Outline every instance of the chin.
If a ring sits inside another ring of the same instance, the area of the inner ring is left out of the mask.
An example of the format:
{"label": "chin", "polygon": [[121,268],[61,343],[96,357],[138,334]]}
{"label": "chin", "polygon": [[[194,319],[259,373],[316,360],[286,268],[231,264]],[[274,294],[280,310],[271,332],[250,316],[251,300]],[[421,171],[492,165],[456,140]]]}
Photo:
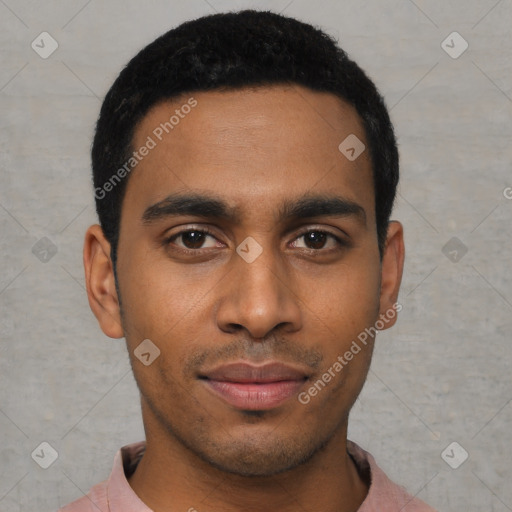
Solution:
{"label": "chin", "polygon": [[323,447],[325,443],[321,443],[319,439],[309,439],[304,436],[300,439],[291,437],[271,439],[271,432],[258,436],[249,436],[236,440],[231,438],[222,443],[215,443],[210,439],[206,446],[202,445],[204,449],[199,451],[197,447],[201,444],[195,444],[195,453],[206,462],[221,471],[244,477],[268,477],[291,470],[305,464],[315,456]]}

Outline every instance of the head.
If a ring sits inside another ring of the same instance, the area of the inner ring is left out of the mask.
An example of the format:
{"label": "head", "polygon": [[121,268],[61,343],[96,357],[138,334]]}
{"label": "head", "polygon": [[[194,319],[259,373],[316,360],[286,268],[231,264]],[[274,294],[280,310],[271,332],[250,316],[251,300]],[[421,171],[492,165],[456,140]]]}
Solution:
{"label": "head", "polygon": [[[92,154],[96,206],[101,226],[91,226],[86,236],[84,255],[89,302],[104,332],[111,337],[125,337],[141,396],[147,439],[167,437],[199,459],[218,468],[243,475],[267,475],[295,467],[311,459],[335,437],[345,435],[348,414],[363,385],[370,363],[376,322],[386,316],[382,329],[393,325],[396,313],[388,315],[397,299],[403,263],[402,227],[390,220],[398,177],[398,156],[393,129],[383,100],[369,77],[323,32],[299,21],[268,12],[244,11],[210,16],[182,24],[151,43],[129,62],[106,95],[97,125]],[[269,407],[244,407],[228,402],[210,386],[219,364],[241,362],[257,366],[271,361],[285,363],[298,375],[293,390],[295,398]],[[355,143],[356,158],[347,158],[345,140]],[[136,356],[147,352],[145,364]]]}
{"label": "head", "polygon": [[[382,97],[364,71],[326,34],[310,25],[273,13],[246,10],[238,13],[216,14],[185,23],[161,36],[138,53],[123,70],[106,95],[97,125],[92,150],[93,181],[95,189],[96,208],[102,228],[111,245],[113,268],[116,264],[122,204],[130,173],[136,166],[129,163],[134,151],[134,135],[136,127],[152,107],[161,102],[199,91],[232,90],[267,85],[296,84],[315,91],[331,93],[354,107],[363,125],[372,164],[378,245],[382,254],[399,176],[398,153],[392,125]],[[128,163],[126,176],[117,181],[116,172]]]}

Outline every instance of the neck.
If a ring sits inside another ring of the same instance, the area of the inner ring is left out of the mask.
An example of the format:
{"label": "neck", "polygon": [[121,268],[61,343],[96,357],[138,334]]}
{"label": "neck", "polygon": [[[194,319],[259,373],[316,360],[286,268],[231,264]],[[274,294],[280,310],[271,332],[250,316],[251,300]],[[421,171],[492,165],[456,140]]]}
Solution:
{"label": "neck", "polygon": [[231,474],[216,468],[198,457],[171,435],[156,428],[149,428],[149,422],[145,421],[146,433],[146,451],[134,474],[129,479],[129,484],[142,501],[155,512],[197,511],[214,510],[221,512],[267,512],[272,509],[287,512],[299,510],[321,510],[325,512],[347,512],[357,510],[367,494],[368,485],[359,474],[354,462],[347,452],[346,423],[333,435],[328,444],[307,462],[292,469],[276,475],[256,477],[249,477]]}

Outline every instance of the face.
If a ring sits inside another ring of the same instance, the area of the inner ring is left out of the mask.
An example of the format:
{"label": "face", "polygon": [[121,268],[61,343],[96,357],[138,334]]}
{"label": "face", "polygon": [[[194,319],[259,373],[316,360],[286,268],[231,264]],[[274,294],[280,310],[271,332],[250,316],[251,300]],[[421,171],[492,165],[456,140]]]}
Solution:
{"label": "face", "polygon": [[[331,94],[314,92],[297,86],[193,94],[155,106],[137,127],[132,147],[153,146],[131,172],[123,202],[117,264],[122,313],[108,264],[109,245],[95,227],[90,229],[85,255],[89,300],[104,332],[113,337],[125,336],[136,381],[140,387],[147,438],[165,437],[217,468],[243,475],[271,475],[306,462],[338,436],[346,435],[347,416],[366,378],[374,343],[371,336],[354,348],[354,341],[396,302],[401,273],[403,250],[400,225],[391,223],[385,255],[381,262],[377,242],[372,173],[368,149],[351,161],[337,147],[352,133],[366,145],[362,123],[354,109]],[[148,338],[153,343],[144,349],[146,365],[137,357],[137,347]]]}

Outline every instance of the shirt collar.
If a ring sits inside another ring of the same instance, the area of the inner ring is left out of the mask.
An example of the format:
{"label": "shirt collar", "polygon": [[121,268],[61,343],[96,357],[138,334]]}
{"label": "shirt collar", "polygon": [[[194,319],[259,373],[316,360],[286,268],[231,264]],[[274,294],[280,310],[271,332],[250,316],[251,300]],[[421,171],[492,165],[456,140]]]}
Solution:
{"label": "shirt collar", "polygon": [[[410,510],[434,510],[406,493],[403,489],[392,482],[377,465],[372,455],[367,452],[351,441],[347,441],[347,451],[354,461],[362,477],[369,482],[369,489],[366,497],[357,512],[371,512],[377,510],[384,512],[395,510],[397,505],[403,506],[403,512]],[[116,454],[112,471],[107,483],[106,492],[109,512],[153,512],[147,505],[143,503],[131,487],[125,473],[125,468],[133,467],[134,462],[140,459],[146,445],[145,440],[137,443],[123,446]],[[419,505],[423,505],[427,508],[415,508]]]}

